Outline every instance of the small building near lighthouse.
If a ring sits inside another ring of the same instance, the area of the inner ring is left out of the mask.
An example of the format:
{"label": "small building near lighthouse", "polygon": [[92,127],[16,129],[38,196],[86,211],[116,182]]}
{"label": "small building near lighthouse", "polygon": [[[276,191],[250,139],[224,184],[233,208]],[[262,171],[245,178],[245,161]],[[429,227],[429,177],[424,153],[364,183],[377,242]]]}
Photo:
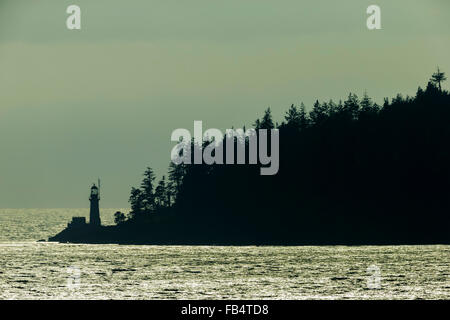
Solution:
{"label": "small building near lighthouse", "polygon": [[72,217],[72,220],[69,224],[68,222],[68,227],[70,228],[85,227],[86,225],[86,218],[84,217]]}
{"label": "small building near lighthouse", "polygon": [[94,182],[90,190],[90,196],[89,198],[90,204],[89,223],[87,223],[85,217],[72,217],[72,221],[68,224],[68,228],[75,228],[86,227],[87,225],[92,226],[101,226],[101,223],[99,207],[100,194],[99,190],[100,184],[100,179],[97,187]]}
{"label": "small building near lighthouse", "polygon": [[105,243],[109,241],[113,235],[112,230],[115,229],[111,226],[102,226],[101,223],[99,206],[100,196],[100,179],[97,185],[93,183],[90,189],[89,202],[90,200],[89,222],[87,216],[78,216],[72,217],[72,220],[68,224],[66,228],[56,235],[47,239],[50,241],[77,243]]}

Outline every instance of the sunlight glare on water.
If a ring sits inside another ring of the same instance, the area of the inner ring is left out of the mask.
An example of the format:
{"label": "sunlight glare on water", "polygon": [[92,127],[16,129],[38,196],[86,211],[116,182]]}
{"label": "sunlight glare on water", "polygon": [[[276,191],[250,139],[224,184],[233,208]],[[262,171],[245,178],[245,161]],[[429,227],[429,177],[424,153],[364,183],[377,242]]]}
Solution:
{"label": "sunlight glare on water", "polygon": [[[66,244],[34,242],[41,238],[46,238],[62,229],[75,211],[49,214],[40,213],[35,226],[33,222],[37,209],[21,215],[28,222],[19,224],[18,216],[11,220],[11,211],[0,211],[2,234],[0,246],[0,299],[450,299],[450,245],[418,246],[367,246],[353,247],[339,246],[293,247],[270,246],[266,247],[208,246],[139,246]],[[12,227],[9,232],[6,223]]]}

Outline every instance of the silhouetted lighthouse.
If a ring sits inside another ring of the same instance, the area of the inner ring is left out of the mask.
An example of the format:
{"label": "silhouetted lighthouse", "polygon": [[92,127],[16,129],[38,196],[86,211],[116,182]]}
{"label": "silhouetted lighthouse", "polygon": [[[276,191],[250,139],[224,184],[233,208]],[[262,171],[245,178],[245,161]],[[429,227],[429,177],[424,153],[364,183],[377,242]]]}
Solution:
{"label": "silhouetted lighthouse", "polygon": [[[90,217],[89,224],[95,226],[99,226],[101,225],[99,209],[99,202],[100,198],[99,193],[99,189],[94,183],[91,188],[91,192],[89,200],[90,200]],[[100,180],[99,182],[99,187],[100,185]]]}

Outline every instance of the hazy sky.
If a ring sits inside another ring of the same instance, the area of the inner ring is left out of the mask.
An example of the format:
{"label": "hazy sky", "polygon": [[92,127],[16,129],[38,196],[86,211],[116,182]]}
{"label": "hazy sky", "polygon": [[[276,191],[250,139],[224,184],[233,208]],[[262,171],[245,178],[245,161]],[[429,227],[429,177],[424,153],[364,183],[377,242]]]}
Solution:
{"label": "hazy sky", "polygon": [[[339,1],[309,0],[177,0],[144,1],[130,0],[0,0],[0,208],[40,207],[88,207],[89,185],[101,176],[103,184],[101,207],[126,207],[131,186],[139,185],[141,175],[147,165],[154,167],[160,176],[166,171],[173,145],[169,136],[175,128],[193,129],[193,120],[203,120],[204,127],[228,128],[251,124],[269,105],[278,121],[291,103],[304,102],[309,107],[315,99],[324,100],[345,98],[351,90],[360,96],[365,90],[380,103],[385,96],[393,97],[396,93],[414,94],[419,85],[424,86],[437,65],[450,73],[450,0],[343,0]],[[373,3],[382,9],[382,30],[369,31],[366,26],[366,8]],[[66,9],[71,3],[81,6],[81,30],[67,30],[66,25]]]}

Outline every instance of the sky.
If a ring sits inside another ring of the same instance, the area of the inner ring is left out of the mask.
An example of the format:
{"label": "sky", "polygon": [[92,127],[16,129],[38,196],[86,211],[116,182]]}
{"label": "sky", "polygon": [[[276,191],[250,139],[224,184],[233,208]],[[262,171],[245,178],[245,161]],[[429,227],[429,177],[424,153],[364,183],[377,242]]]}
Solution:
{"label": "sky", "polygon": [[[419,85],[424,87],[437,66],[450,73],[450,0],[339,0],[189,0],[183,1],[155,0],[0,0],[0,208],[87,208],[90,185],[100,177],[102,181],[102,207],[127,208],[130,188],[139,184],[146,166],[154,167],[159,177],[166,173],[174,143],[170,141],[171,132],[178,127],[193,130],[193,120],[203,120],[203,128],[236,128],[251,125],[269,106],[279,122],[290,105],[304,102],[309,109],[315,100],[344,99],[351,91],[360,96],[366,91],[378,103],[399,93],[414,95]],[[381,7],[381,30],[368,30],[366,8],[373,3]],[[74,3],[81,8],[81,30],[68,30],[66,8]]]}

